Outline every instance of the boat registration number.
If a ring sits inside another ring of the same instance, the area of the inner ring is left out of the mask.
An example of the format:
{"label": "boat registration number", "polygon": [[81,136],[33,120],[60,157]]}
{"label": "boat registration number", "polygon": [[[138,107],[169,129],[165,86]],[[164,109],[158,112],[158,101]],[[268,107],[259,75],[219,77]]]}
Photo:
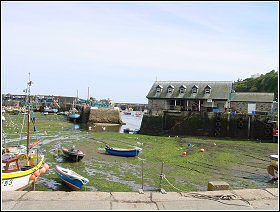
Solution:
{"label": "boat registration number", "polygon": [[2,185],[4,186],[8,186],[13,184],[13,180],[11,179],[7,180],[2,180]]}

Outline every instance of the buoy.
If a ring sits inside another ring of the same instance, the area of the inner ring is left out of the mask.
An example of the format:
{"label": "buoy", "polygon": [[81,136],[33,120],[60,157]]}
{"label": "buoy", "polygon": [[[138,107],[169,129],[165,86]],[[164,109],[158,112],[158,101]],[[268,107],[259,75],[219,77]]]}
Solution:
{"label": "buoy", "polygon": [[89,130],[93,129],[91,128],[93,127],[89,126]]}
{"label": "buoy", "polygon": [[183,154],[184,156],[185,158],[187,156],[187,152],[185,150]]}
{"label": "buoy", "polygon": [[49,168],[48,164],[46,162],[43,166],[46,170],[46,172]]}
{"label": "buoy", "polygon": [[216,143],[214,143],[214,146],[216,146]]}
{"label": "buoy", "polygon": [[200,151],[203,152],[206,150],[202,148],[201,147]]}
{"label": "buoy", "polygon": [[36,180],[36,177],[33,173],[30,177],[30,180]]}
{"label": "buoy", "polygon": [[44,168],[43,166],[40,170],[40,173],[43,174],[46,172],[45,166]]}
{"label": "buoy", "polygon": [[39,170],[36,170],[33,174],[37,177],[41,176],[40,175],[40,174]]}

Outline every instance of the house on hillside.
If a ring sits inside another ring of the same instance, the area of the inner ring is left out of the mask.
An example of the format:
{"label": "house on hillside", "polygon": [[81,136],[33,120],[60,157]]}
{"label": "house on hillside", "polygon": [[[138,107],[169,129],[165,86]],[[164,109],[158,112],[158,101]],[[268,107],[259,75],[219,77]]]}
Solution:
{"label": "house on hillside", "polygon": [[174,112],[185,111],[210,112],[225,112],[235,110],[233,111],[239,112],[266,111],[271,111],[273,103],[274,93],[238,93],[233,90],[233,82],[229,81],[155,81],[146,97],[148,100],[148,110],[150,114],[160,114],[166,111]]}

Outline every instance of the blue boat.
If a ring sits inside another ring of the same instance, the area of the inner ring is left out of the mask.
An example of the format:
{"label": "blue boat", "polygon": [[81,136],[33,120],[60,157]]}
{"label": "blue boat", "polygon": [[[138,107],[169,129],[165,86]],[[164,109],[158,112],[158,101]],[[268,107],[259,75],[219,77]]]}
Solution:
{"label": "blue boat", "polygon": [[72,119],[76,119],[80,118],[80,114],[74,113],[72,113],[67,116]]}
{"label": "blue boat", "polygon": [[130,157],[138,156],[138,155],[142,149],[140,148],[128,149],[124,149],[111,147],[108,145],[107,144],[105,148],[106,152],[107,153],[113,155],[119,156]]}
{"label": "blue boat", "polygon": [[83,185],[85,185],[89,183],[89,180],[86,178],[69,169],[64,168],[60,166],[56,165],[55,170],[57,174],[66,185],[73,190],[74,190],[78,191],[82,189]]}

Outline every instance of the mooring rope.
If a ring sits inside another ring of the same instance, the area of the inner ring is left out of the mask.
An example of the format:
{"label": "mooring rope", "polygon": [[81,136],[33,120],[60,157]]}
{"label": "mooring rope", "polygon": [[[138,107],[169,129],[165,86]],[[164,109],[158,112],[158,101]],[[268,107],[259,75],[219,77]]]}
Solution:
{"label": "mooring rope", "polygon": [[[196,198],[203,199],[213,200],[223,204],[232,205],[241,206],[245,206],[243,205],[235,204],[222,202],[221,200],[232,200],[236,198],[236,195],[216,195],[214,196],[202,194],[196,192],[192,192],[184,191],[176,187],[166,178],[164,174],[163,174],[159,177],[161,177],[167,181],[167,183],[175,189],[181,192],[187,193],[187,194],[183,196],[188,197],[192,197]],[[250,202],[246,200],[242,199],[240,199],[246,202],[251,206]]]}

